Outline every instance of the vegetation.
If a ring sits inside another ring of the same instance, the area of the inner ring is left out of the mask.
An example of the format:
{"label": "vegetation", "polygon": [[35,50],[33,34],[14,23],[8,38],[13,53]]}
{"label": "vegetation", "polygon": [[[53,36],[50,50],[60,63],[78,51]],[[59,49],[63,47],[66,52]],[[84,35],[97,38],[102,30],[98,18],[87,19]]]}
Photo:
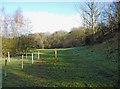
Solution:
{"label": "vegetation", "polygon": [[[56,64],[54,64],[54,49],[43,49],[45,50],[39,49],[34,50],[31,52],[34,52],[34,63],[32,66],[31,59],[31,53],[28,57],[26,60],[24,56],[24,68],[22,71],[21,64],[21,57],[14,57],[10,63],[8,63],[7,70],[7,77],[4,77],[4,74],[3,77],[3,87],[7,86],[10,87],[15,87],[13,86],[19,87],[23,86],[26,87],[30,87],[37,86],[42,87],[40,86],[46,87],[44,86],[51,87],[113,87],[117,86],[118,72],[118,61],[117,56],[118,56],[116,48],[114,48],[112,47],[115,46],[117,44],[114,38],[113,40],[110,40],[114,43],[112,45],[108,44],[110,48],[113,48],[112,51],[114,52],[111,54],[109,54],[109,59],[107,58],[106,53],[104,50],[107,50],[106,45],[105,43],[101,44],[92,46],[88,46],[71,48],[58,49],[58,58],[59,62]],[[37,58],[37,52],[39,51],[43,53],[44,53],[39,61]],[[4,63],[3,65],[3,73],[4,71]]]}
{"label": "vegetation", "polygon": [[[83,27],[76,28],[72,28],[70,32],[60,31],[54,32],[53,34],[45,33],[39,33],[31,34],[30,31],[32,30],[32,26],[31,23],[28,18],[25,18],[22,14],[21,10],[19,8],[15,13],[15,15],[10,17],[10,16],[5,15],[6,19],[5,17],[4,22],[2,28],[4,29],[2,34],[3,48],[3,56],[6,56],[8,51],[12,52],[14,54],[10,54],[13,56],[17,53],[18,54],[27,52],[29,49],[34,48],[56,48],[75,47],[79,47],[85,45],[92,45],[97,43],[101,43],[105,41],[105,40],[109,40],[114,34],[118,33],[119,25],[120,21],[119,14],[120,16],[119,2],[107,3],[101,3],[106,5],[108,6],[106,7],[100,3],[96,2],[92,1],[93,2],[87,2],[84,6],[83,8],[81,4],[80,4],[82,8],[80,8],[81,13],[80,14],[82,18],[83,22]],[[2,10],[3,14],[5,13],[4,9],[3,11]],[[100,4],[100,8],[96,5],[98,5]],[[10,45],[8,45],[8,43],[10,40]]]}
{"label": "vegetation", "polygon": [[[10,52],[11,58],[11,62],[8,63],[7,70],[7,77],[4,77],[3,78],[3,87],[7,86],[11,87],[18,86],[16,87],[23,86],[44,86],[54,87],[58,86],[67,87],[104,87],[113,87],[118,86],[118,61],[119,53],[120,49],[118,44],[120,40],[119,38],[120,32],[120,2],[113,2],[106,5],[101,8],[96,7],[96,2],[95,4],[94,0],[85,4],[87,8],[79,8],[82,12],[81,16],[83,20],[83,26],[76,28],[72,28],[70,32],[60,31],[55,32],[51,34],[47,33],[38,33],[32,34],[31,32],[32,26],[29,20],[23,16],[21,11],[19,8],[14,14],[14,16],[8,16],[4,13],[4,9],[2,12],[6,18],[5,18],[1,27],[2,29],[2,40],[3,72],[3,76],[4,76],[5,67],[4,66],[4,59],[6,59],[8,51]],[[54,48],[58,48],[58,63],[54,63]],[[21,54],[27,54],[28,54],[27,60],[24,56],[24,69],[21,68]],[[34,53],[34,62],[32,65],[31,60],[32,60],[31,53]],[[41,54],[38,61],[37,56],[38,50]],[[88,18],[84,17],[87,16]]]}

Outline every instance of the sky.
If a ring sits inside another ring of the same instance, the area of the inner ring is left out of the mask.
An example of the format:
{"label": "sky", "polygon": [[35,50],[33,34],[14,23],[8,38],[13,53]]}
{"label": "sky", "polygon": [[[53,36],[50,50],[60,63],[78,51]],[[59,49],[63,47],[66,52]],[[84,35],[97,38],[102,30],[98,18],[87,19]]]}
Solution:
{"label": "sky", "polygon": [[30,19],[31,22],[33,26],[33,30],[32,31],[33,33],[42,32],[48,32],[52,33],[56,31],[62,30],[70,32],[71,28],[82,26],[81,25],[80,17],[75,7],[78,3],[76,2],[3,2],[2,5],[5,9],[5,12],[8,14],[12,14],[14,13],[16,9],[20,8],[22,11],[23,16]]}
{"label": "sky", "polygon": [[[13,14],[19,7],[22,11],[22,13],[24,17],[29,18],[33,26],[33,30],[32,31],[33,33],[42,32],[48,32],[52,33],[59,30],[64,30],[69,32],[72,28],[81,26],[82,25],[82,21],[78,12],[77,11],[76,7],[80,2],[81,1],[87,1],[85,0],[66,0],[66,2],[65,2],[58,0],[39,0],[41,1],[35,0],[23,0],[25,1],[21,0],[4,0],[4,2],[2,2],[1,7],[3,7],[5,8],[5,12],[8,14]],[[59,2],[54,2],[57,1]],[[45,2],[42,2],[43,1]]]}

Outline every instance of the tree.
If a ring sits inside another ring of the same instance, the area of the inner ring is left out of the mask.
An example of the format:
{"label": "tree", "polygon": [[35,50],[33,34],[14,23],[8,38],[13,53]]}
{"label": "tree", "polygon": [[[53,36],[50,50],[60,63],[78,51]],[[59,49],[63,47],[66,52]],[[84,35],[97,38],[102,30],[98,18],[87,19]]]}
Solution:
{"label": "tree", "polygon": [[83,6],[81,3],[79,14],[80,12],[81,18],[82,16],[84,26],[88,28],[89,28],[89,33],[88,31],[89,36],[91,33],[93,36],[93,40],[91,41],[94,41],[94,37],[95,39],[94,35],[97,31],[97,29],[95,29],[95,25],[96,26],[100,16],[102,12],[104,6],[99,2],[95,2],[94,0],[91,0],[91,2],[85,2]]}
{"label": "tree", "polygon": [[17,43],[18,42],[16,47],[16,51],[19,53],[24,53],[28,51],[28,49],[30,49],[32,43],[31,42],[31,38],[27,35],[31,33],[30,32],[32,28],[32,27],[31,23],[29,19],[24,17],[22,14],[22,11],[19,9],[17,9],[15,13],[13,19],[14,17],[14,24],[12,24],[13,28],[13,35],[14,35],[13,39],[16,39]]}
{"label": "tree", "polygon": [[50,42],[52,48],[58,48],[63,47],[64,41],[65,40],[63,40],[67,33],[68,32],[62,31],[58,31],[54,32],[51,36],[50,39],[49,43]]}
{"label": "tree", "polygon": [[33,39],[34,41],[34,38],[32,36],[28,35],[21,35],[23,36],[19,37],[20,41],[19,39],[18,44],[21,44],[19,46],[17,45],[20,51],[17,52],[20,54],[24,54],[25,53],[33,47],[34,43]]}
{"label": "tree", "polygon": [[84,43],[85,38],[85,34],[83,28],[79,27],[80,28],[72,28],[71,30],[66,36],[64,40],[64,44],[63,42],[64,47],[76,47],[84,45],[85,41]]}
{"label": "tree", "polygon": [[120,1],[118,2],[114,2],[115,10],[114,9],[115,13],[115,15],[114,22],[115,26],[114,26],[116,30],[117,28],[117,31],[120,31],[119,27],[120,29],[119,25],[120,27]]}
{"label": "tree", "polygon": [[35,44],[34,43],[34,48],[43,48],[44,42],[43,44],[44,40],[43,37],[44,39],[44,33],[35,33],[30,35],[35,39],[33,40]]}
{"label": "tree", "polygon": [[[2,50],[4,55],[6,56],[8,51],[11,52],[11,55],[14,55],[18,53],[23,52],[23,50],[20,49],[22,48],[20,47],[25,48],[24,50],[26,50],[26,46],[27,45],[22,45],[22,41],[25,41],[21,38],[24,38],[21,36],[25,35],[24,36],[26,35],[26,37],[29,33],[31,28],[31,24],[29,20],[23,16],[21,10],[19,9],[15,12],[14,16],[6,14],[5,15],[5,10],[3,14],[4,16],[2,27],[2,42],[3,40],[2,45]],[[30,44],[28,42],[25,44]],[[30,45],[28,45],[27,49],[29,46]]]}

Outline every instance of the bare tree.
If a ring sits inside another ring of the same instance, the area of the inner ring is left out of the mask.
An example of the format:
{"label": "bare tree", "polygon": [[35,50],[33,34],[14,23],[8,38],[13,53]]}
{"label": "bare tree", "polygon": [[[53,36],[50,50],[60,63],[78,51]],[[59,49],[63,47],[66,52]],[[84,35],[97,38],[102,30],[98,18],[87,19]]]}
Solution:
{"label": "bare tree", "polygon": [[115,8],[116,8],[115,11],[115,21],[116,29],[119,29],[120,32],[120,1],[118,2],[114,2]]}
{"label": "bare tree", "polygon": [[105,11],[104,9],[104,14],[106,14],[106,17],[103,18],[106,18],[107,24],[107,26],[109,30],[108,31],[112,33],[114,31],[116,30],[114,29],[118,29],[118,26],[120,25],[118,25],[120,21],[120,0],[119,2],[115,1],[117,2],[112,2],[108,3],[108,6],[107,4]]}
{"label": "bare tree", "polygon": [[102,2],[96,2],[93,0],[90,1],[92,2],[85,2],[82,4],[80,4],[80,7],[79,12],[83,20],[83,23],[85,27],[89,28],[89,34],[92,34],[93,36],[94,39],[94,35],[97,31],[97,29],[95,29],[95,25],[96,26],[98,21],[103,9],[104,5],[103,6]]}
{"label": "bare tree", "polygon": [[[29,19],[24,17],[22,14],[22,11],[19,9],[17,9],[13,16],[11,15],[5,14],[5,12],[3,13],[4,17],[2,25],[2,39],[3,37],[2,42],[3,40],[2,45],[3,49],[2,49],[4,54],[6,55],[7,52],[10,51],[14,54],[13,55],[18,52],[19,53],[22,51],[27,49],[29,48],[25,46],[28,45],[30,40],[28,39],[30,38],[25,37],[31,32],[29,31],[33,28],[32,27],[31,23]],[[21,37],[24,38],[23,37],[27,40],[26,42],[22,39],[20,39]],[[24,42],[24,46],[23,44]],[[21,50],[22,48],[23,50]],[[26,36],[23,36],[24,35]]]}
{"label": "bare tree", "polygon": [[[17,9],[14,16],[14,20],[13,27],[14,25],[13,31],[14,29],[14,34],[13,34],[17,41],[18,41],[17,48],[16,48],[19,53],[22,52],[26,52],[26,50],[30,47],[27,47],[27,45],[30,46],[27,44],[29,44],[28,40],[31,41],[26,37],[29,33],[30,35],[31,28],[32,30],[32,25],[29,19],[24,17],[22,14],[22,11],[19,9]],[[25,38],[26,42],[24,40]]]}

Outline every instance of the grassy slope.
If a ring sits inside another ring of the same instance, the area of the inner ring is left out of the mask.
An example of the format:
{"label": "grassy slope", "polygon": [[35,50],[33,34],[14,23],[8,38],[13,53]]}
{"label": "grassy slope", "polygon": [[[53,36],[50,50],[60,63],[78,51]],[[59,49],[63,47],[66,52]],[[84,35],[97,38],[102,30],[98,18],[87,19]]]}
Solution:
{"label": "grassy slope", "polygon": [[[116,42],[114,38],[111,43],[104,43],[92,46],[86,46],[78,48],[73,48],[59,49],[58,52],[58,56],[59,62],[56,64],[54,64],[54,50],[35,50],[32,52],[37,53],[37,51],[39,51],[43,53],[42,58],[46,59],[42,61],[41,60],[37,60],[37,54],[33,56],[35,60],[33,66],[31,63],[31,59],[30,55],[27,60],[25,60],[24,68],[22,71],[21,66],[21,62],[19,57],[15,58],[13,58],[11,62],[8,64],[7,69],[8,75],[5,79],[4,75],[3,76],[3,86],[15,87],[24,86],[47,86],[51,87],[56,86],[77,86],[81,87],[90,86],[90,87],[95,86],[103,86],[101,87],[108,86],[116,86],[118,77],[118,71],[117,54],[117,50],[116,52],[117,46],[117,40]],[[113,52],[108,53],[107,49],[111,49],[109,50]],[[3,74],[4,74],[4,64],[3,66]],[[106,55],[109,54],[109,55],[107,58]]]}

